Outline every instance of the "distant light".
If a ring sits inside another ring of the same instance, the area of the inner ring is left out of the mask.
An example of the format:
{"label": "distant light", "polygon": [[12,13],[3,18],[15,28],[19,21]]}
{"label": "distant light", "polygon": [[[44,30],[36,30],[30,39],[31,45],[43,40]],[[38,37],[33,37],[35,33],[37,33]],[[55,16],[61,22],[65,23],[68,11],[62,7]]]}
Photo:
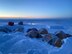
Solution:
{"label": "distant light", "polygon": [[31,25],[36,25],[36,23],[31,23]]}
{"label": "distant light", "polygon": [[50,28],[49,24],[48,26],[47,24],[47,28]]}

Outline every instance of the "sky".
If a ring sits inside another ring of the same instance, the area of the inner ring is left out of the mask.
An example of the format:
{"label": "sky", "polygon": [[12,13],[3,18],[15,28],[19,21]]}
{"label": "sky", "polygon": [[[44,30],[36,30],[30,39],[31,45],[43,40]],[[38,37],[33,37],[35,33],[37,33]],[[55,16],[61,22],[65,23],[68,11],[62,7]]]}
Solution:
{"label": "sky", "polygon": [[18,17],[31,18],[55,18],[60,17],[58,18],[62,17],[72,17],[71,14],[72,16],[72,14],[71,10],[72,12],[71,8],[72,10],[71,4],[72,6],[71,2],[72,2],[71,0],[0,0],[0,17]]}

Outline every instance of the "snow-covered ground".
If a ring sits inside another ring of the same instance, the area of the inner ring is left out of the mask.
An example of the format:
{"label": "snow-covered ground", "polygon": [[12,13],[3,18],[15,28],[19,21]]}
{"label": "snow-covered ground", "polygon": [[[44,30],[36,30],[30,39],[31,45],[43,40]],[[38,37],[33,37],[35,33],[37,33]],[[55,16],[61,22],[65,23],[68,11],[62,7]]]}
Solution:
{"label": "snow-covered ground", "polygon": [[[64,40],[64,45],[63,43],[62,47],[58,48],[48,44],[48,43],[42,41],[38,39],[32,39],[28,37],[25,36],[26,32],[29,28],[38,28],[36,29],[45,28],[49,30],[47,31],[54,33],[55,31],[62,30],[66,32],[67,33],[72,34],[71,28],[72,30],[72,28],[68,26],[69,29],[68,30],[66,26],[59,25],[61,26],[55,25],[48,25],[33,23],[29,23],[24,25],[23,24],[24,30],[24,32],[16,32],[6,33],[0,32],[0,54],[72,54],[72,37],[65,39]],[[12,29],[18,26],[16,25],[11,28],[9,29]],[[7,24],[2,24],[4,25],[0,25],[3,26]]]}

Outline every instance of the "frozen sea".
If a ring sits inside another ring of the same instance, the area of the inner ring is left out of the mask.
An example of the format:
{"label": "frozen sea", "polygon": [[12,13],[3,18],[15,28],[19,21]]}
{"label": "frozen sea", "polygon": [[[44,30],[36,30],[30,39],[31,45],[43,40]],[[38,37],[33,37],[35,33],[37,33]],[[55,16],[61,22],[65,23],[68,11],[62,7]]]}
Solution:
{"label": "frozen sea", "polygon": [[41,28],[45,28],[51,33],[55,33],[56,31],[60,31],[60,30],[64,31],[64,32],[72,35],[72,19],[71,18],[67,19],[0,19],[0,27],[4,26],[3,27],[8,25],[6,24],[10,21],[12,21],[16,24],[14,26],[10,28],[10,29],[14,28],[18,26],[17,24],[19,21],[23,21],[24,23],[23,28],[24,26],[24,34],[23,32],[19,32],[7,33],[0,32],[0,54],[72,54],[72,37],[65,39],[64,40],[64,45],[63,43],[62,47],[58,48],[50,45],[49,44],[38,39],[32,39],[25,36],[26,32],[29,28],[35,28],[40,29]]}

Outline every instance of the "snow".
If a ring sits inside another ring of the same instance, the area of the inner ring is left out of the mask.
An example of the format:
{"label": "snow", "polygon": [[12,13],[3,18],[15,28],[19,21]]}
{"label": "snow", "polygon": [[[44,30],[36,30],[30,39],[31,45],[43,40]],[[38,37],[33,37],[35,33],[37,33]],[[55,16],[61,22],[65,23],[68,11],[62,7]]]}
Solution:
{"label": "snow", "polygon": [[[22,32],[18,32],[6,33],[0,32],[0,54],[72,54],[72,38],[70,38],[64,39],[64,45],[63,43],[62,47],[58,48],[48,44],[48,43],[42,41],[38,39],[32,39],[28,37],[25,36],[27,29],[32,28],[37,28],[38,29],[43,28],[47,28],[49,32],[53,32],[52,33],[58,30],[58,29],[55,28],[55,30],[50,28],[50,26],[46,25],[41,25],[43,24],[39,25],[41,24],[31,23],[30,25],[30,23],[27,25],[23,25],[22,27],[24,27],[24,33]],[[14,25],[13,27],[9,27],[7,24],[6,27],[8,27],[10,29],[14,29],[18,27],[20,27],[22,26]],[[71,34],[72,31],[70,30],[71,28],[66,31],[69,31],[71,35],[72,33]],[[65,31],[65,29],[62,28],[64,27],[61,27],[62,29],[59,30],[64,30]]]}

